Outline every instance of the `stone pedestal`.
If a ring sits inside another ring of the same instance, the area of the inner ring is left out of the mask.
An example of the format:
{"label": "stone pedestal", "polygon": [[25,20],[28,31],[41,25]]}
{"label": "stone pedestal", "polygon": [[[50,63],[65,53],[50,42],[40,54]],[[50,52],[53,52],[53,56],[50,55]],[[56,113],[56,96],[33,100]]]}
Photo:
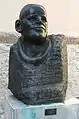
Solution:
{"label": "stone pedestal", "polygon": [[79,119],[79,100],[78,100],[75,98],[70,99],[66,101],[63,103],[55,103],[47,105],[27,105],[16,99],[13,95],[10,95],[6,97],[5,96],[4,112],[5,119]]}

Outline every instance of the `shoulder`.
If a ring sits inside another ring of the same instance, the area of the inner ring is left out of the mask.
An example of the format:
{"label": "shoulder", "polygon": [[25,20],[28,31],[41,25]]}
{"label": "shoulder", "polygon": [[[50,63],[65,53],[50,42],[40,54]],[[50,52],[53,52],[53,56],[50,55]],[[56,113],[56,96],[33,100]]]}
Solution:
{"label": "shoulder", "polygon": [[50,35],[49,34],[47,38],[51,40],[51,42],[58,41],[56,40],[60,41],[64,41],[66,37],[64,36],[66,35],[58,34],[56,35],[54,34]]}
{"label": "shoulder", "polygon": [[53,47],[56,46],[54,47],[59,46],[61,46],[63,42],[64,43],[66,40],[66,39],[65,35],[59,34],[54,35],[56,34],[51,34],[53,35],[48,35],[48,37],[47,37],[51,42]]}

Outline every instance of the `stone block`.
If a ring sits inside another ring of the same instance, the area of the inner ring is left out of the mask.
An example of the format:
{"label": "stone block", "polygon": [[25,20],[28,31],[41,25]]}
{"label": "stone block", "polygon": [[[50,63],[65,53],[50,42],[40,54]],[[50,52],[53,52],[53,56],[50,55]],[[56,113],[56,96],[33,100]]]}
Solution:
{"label": "stone block", "polygon": [[27,105],[20,101],[16,99],[13,95],[8,95],[10,96],[6,96],[5,101],[4,111],[5,113],[5,119],[79,119],[79,100],[78,100],[75,98],[74,98],[67,100],[63,103],[53,103],[45,105]]}

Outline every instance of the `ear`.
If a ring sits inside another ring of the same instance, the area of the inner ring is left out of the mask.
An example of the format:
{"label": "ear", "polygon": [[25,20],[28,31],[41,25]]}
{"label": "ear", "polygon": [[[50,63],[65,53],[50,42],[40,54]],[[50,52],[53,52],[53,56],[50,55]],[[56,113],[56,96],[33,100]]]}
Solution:
{"label": "ear", "polygon": [[15,28],[17,32],[22,33],[22,23],[20,19],[19,19],[15,21]]}

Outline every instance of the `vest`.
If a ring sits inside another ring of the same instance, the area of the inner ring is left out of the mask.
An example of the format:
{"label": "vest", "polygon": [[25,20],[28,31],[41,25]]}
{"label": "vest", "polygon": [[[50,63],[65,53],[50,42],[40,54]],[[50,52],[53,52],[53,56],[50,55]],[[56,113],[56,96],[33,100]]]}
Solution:
{"label": "vest", "polygon": [[49,104],[55,102],[64,102],[66,93],[67,85],[67,79],[64,79],[63,76],[62,63],[61,48],[62,40],[47,39],[49,40],[49,45],[45,53],[40,57],[35,58],[31,58],[27,56],[26,55],[23,51],[22,48],[22,42],[21,38],[17,41],[18,42],[14,44],[10,47],[9,64],[9,78],[8,87],[14,95],[17,98],[22,101],[26,104],[30,105],[31,104],[35,105],[38,104]]}

